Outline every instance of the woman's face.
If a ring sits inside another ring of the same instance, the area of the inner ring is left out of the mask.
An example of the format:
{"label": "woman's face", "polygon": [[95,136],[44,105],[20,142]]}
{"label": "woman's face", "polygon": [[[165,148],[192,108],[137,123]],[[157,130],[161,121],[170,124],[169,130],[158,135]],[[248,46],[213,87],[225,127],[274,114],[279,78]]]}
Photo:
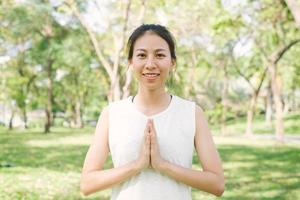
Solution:
{"label": "woman's face", "polygon": [[153,90],[154,89],[161,89],[165,87],[165,83],[167,79],[169,72],[175,65],[175,61],[171,57],[169,47],[166,41],[159,36],[154,33],[150,32],[146,32],[145,34],[136,40],[134,45],[132,58],[129,63],[133,70],[136,77],[139,82],[140,86]]}

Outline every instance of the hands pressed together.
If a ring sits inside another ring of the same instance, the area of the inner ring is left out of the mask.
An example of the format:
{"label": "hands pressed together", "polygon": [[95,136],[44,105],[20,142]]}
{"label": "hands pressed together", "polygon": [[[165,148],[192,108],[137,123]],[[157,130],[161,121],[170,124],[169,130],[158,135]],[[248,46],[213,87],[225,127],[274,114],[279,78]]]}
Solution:
{"label": "hands pressed together", "polygon": [[146,125],[146,127],[144,133],[144,138],[141,147],[140,155],[139,156],[137,162],[140,170],[148,168],[152,168],[158,171],[161,171],[163,165],[166,161],[161,157],[159,149],[159,144],[158,144],[156,132],[153,121],[152,119],[149,119]]}

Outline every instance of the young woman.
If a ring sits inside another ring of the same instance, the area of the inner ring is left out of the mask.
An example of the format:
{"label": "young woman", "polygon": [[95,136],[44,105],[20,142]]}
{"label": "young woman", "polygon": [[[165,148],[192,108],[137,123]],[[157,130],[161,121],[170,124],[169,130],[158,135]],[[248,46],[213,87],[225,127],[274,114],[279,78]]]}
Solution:
{"label": "young woman", "polygon": [[[175,44],[172,35],[164,26],[152,24],[143,24],[133,32],[128,41],[129,52],[128,57],[129,65],[138,81],[138,91],[136,95],[123,100],[117,101],[112,103],[102,111],[95,132],[93,141],[87,153],[83,168],[81,180],[81,192],[86,195],[108,188],[112,187],[111,200],[191,200],[191,187],[208,192],[217,196],[221,196],[224,190],[224,178],[222,165],[206,120],[202,110],[195,103],[166,92],[166,81],[170,73],[176,66]],[[203,170],[192,169],[193,152],[194,147],[200,160]],[[103,171],[103,166],[110,151],[114,167]]]}

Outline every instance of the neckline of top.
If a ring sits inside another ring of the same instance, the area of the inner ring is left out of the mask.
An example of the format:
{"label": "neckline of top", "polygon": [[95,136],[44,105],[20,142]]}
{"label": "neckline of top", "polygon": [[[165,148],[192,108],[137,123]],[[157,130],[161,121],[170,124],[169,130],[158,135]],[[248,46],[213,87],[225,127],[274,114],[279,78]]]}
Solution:
{"label": "neckline of top", "polygon": [[128,98],[129,104],[134,108],[132,109],[143,117],[147,119],[155,118],[164,114],[168,112],[169,111],[176,100],[176,96],[175,95],[171,95],[172,97],[169,104],[168,105],[165,109],[157,113],[153,114],[149,116],[145,114],[139,110],[138,109],[132,101],[133,100],[133,96],[129,96]]}

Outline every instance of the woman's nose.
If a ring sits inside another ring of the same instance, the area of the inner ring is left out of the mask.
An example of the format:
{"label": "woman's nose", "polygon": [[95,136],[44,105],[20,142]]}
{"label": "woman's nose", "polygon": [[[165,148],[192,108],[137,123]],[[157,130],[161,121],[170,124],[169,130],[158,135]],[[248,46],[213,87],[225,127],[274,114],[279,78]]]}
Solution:
{"label": "woman's nose", "polygon": [[155,67],[155,63],[153,59],[154,58],[149,57],[147,60],[145,67],[148,68],[154,68]]}

